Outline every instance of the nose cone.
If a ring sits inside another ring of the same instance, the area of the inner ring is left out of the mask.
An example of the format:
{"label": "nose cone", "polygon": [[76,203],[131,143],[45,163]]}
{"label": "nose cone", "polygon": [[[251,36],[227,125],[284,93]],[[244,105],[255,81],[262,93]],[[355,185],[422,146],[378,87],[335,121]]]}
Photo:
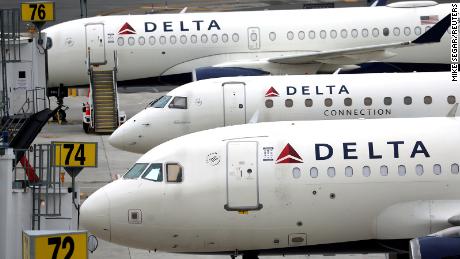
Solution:
{"label": "nose cone", "polygon": [[136,120],[129,120],[114,131],[111,135],[108,140],[111,145],[119,149],[131,152],[140,153],[138,149],[140,137],[137,133],[137,125]]}
{"label": "nose cone", "polygon": [[89,231],[98,237],[105,240],[110,241],[111,237],[110,224],[110,201],[106,193],[103,188],[90,195],[90,196],[82,205],[80,209],[80,217],[82,226]]}

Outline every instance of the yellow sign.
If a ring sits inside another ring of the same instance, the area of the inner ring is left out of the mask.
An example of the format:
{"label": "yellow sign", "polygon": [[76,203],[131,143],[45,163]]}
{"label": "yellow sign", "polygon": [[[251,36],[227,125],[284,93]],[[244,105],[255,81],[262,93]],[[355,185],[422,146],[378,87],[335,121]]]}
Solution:
{"label": "yellow sign", "polygon": [[56,147],[54,148],[55,166],[70,167],[97,167],[97,142],[51,142]]}
{"label": "yellow sign", "polygon": [[21,13],[22,21],[27,22],[40,22],[53,21],[55,20],[54,9],[54,2],[24,2],[26,3],[21,3]]}
{"label": "yellow sign", "polygon": [[69,258],[82,259],[87,259],[87,233],[77,233],[75,234],[67,234],[47,236],[41,236],[35,238],[35,259],[65,259]]}

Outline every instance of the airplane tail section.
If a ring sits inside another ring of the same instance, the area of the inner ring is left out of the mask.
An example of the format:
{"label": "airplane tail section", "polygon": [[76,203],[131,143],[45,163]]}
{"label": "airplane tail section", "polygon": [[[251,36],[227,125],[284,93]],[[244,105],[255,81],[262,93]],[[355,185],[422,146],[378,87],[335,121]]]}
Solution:
{"label": "airplane tail section", "polygon": [[415,40],[411,42],[417,44],[433,43],[440,42],[443,36],[450,26],[451,24],[451,14],[449,14],[440,21],[437,23],[430,29]]}

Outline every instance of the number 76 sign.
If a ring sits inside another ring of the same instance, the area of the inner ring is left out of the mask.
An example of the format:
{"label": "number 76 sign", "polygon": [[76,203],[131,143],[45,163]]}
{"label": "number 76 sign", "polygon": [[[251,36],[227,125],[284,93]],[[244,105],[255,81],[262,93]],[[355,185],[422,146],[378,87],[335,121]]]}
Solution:
{"label": "number 76 sign", "polygon": [[54,165],[64,167],[97,167],[97,142],[51,142],[54,147],[54,157],[55,161]]}

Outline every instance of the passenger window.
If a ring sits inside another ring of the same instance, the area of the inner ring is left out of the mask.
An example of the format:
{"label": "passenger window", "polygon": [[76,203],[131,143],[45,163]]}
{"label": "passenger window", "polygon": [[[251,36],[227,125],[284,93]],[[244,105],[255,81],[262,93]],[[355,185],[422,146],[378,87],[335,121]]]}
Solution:
{"label": "passenger window", "polygon": [[174,43],[175,45],[177,41],[177,37],[175,35],[171,35],[170,38],[170,43],[174,45]]}
{"label": "passenger window", "polygon": [[368,29],[362,29],[362,36],[365,38],[367,38],[369,34],[369,33]]}
{"label": "passenger window", "polygon": [[399,27],[395,27],[393,30],[393,34],[396,36],[399,36],[400,34],[400,28]]}
{"label": "passenger window", "polygon": [[414,32],[416,35],[420,35],[422,30],[421,31],[421,27],[417,26],[416,26],[414,30]]}
{"label": "passenger window", "polygon": [[191,43],[196,44],[197,42],[197,36],[195,35],[191,35],[190,39]]}
{"label": "passenger window", "polygon": [[343,38],[347,38],[348,34],[348,31],[346,29],[342,29],[341,32],[341,37]]}
{"label": "passenger window", "polygon": [[117,42],[119,46],[123,46],[124,44],[124,38],[123,37],[119,37],[117,40]]}
{"label": "passenger window", "polygon": [[138,42],[140,46],[141,44],[141,46],[145,44],[145,37],[141,36],[140,38],[139,36]]}
{"label": "passenger window", "polygon": [[239,35],[237,33],[233,33],[232,38],[233,42],[238,42],[239,40]]}
{"label": "passenger window", "polygon": [[149,43],[150,45],[154,45],[156,41],[156,38],[154,36],[150,36],[149,39]]}
{"label": "passenger window", "polygon": [[353,175],[353,168],[349,166],[348,165],[345,169],[345,176],[348,177],[352,177]]}
{"label": "passenger window", "polygon": [[132,46],[133,44],[134,46],[135,41],[134,37],[129,37],[128,40],[128,44]]}
{"label": "passenger window", "polygon": [[398,168],[398,174],[401,176],[405,176],[406,174],[406,167],[403,165],[399,165]]}
{"label": "passenger window", "polygon": [[204,33],[201,37],[201,43],[207,43],[208,39],[207,35],[205,34]]}
{"label": "passenger window", "polygon": [[304,40],[305,38],[305,32],[303,31],[299,31],[298,36],[298,37],[300,40]]}
{"label": "passenger window", "polygon": [[371,172],[370,167],[368,166],[364,166],[363,169],[363,176],[368,177],[370,176]]}
{"label": "passenger window", "polygon": [[273,100],[269,99],[268,98],[265,102],[265,106],[268,108],[272,108],[273,106]]}
{"label": "passenger window", "polygon": [[313,178],[317,178],[318,176],[318,169],[316,167],[312,167],[310,170],[310,176]]}
{"label": "passenger window", "polygon": [[290,30],[287,34],[287,36],[288,40],[292,40],[294,37],[294,33],[291,31]]}
{"label": "passenger window", "polygon": [[[218,41],[218,36],[215,34],[214,33],[211,37],[211,41],[214,43],[217,43]],[[252,35],[251,33],[251,37],[252,39]],[[257,39],[257,34],[256,37]],[[255,34],[254,32],[253,34]]]}
{"label": "passenger window", "polygon": [[162,182],[163,180],[162,168],[162,164],[160,163],[154,163],[149,166],[141,178],[149,180],[156,182]]}
{"label": "passenger window", "polygon": [[357,29],[353,29],[351,32],[351,36],[354,38],[357,38],[359,33],[358,34],[358,30]]}
{"label": "passenger window", "polygon": [[373,28],[372,33],[373,37],[378,37],[379,35],[379,29],[375,28]]}
{"label": "passenger window", "polygon": [[344,101],[344,105],[347,106],[351,106],[352,104],[352,99],[350,98],[345,98]]}
{"label": "passenger window", "polygon": [[372,98],[368,97],[366,97],[365,99],[364,97],[364,102],[365,106],[371,106],[372,104]]}
{"label": "passenger window", "polygon": [[452,104],[456,103],[456,97],[451,95],[452,96],[448,96],[447,99],[448,104]]}
{"label": "passenger window", "polygon": [[296,167],[295,166],[292,170],[293,178],[297,179],[300,178],[301,174],[301,172],[300,168]]}
{"label": "passenger window", "polygon": [[147,167],[148,163],[136,163],[135,165],[131,167],[131,169],[122,177],[125,179],[137,179],[142,173],[146,167]]}
{"label": "passenger window", "polygon": [[434,174],[439,175],[441,174],[441,166],[439,164],[435,164],[433,167],[433,170]]}
{"label": "passenger window", "polygon": [[431,29],[431,26],[427,26],[425,29],[425,33],[426,32],[430,29]]}
{"label": "passenger window", "polygon": [[459,174],[459,165],[455,163],[451,165],[451,173],[454,174]]}
{"label": "passenger window", "polygon": [[274,32],[270,32],[269,35],[269,39],[272,41],[276,40],[276,33]]}
{"label": "passenger window", "polygon": [[158,108],[164,108],[165,106],[169,101],[172,97],[170,96],[162,96],[162,97],[158,99],[151,104],[151,107]]}
{"label": "passenger window", "polygon": [[325,30],[321,30],[320,33],[320,37],[321,39],[325,39],[327,34]]}
{"label": "passenger window", "polygon": [[227,34],[223,34],[222,37],[222,42],[227,43],[228,41],[228,35]]}
{"label": "passenger window", "polygon": [[336,171],[335,173],[335,168],[333,167],[329,167],[327,170],[327,175],[332,178],[333,177],[335,177]]}
{"label": "passenger window", "polygon": [[383,35],[385,36],[389,36],[389,29],[388,28],[384,28],[383,31]]}
{"label": "passenger window", "polygon": [[427,104],[431,104],[432,102],[432,97],[430,96],[425,96],[424,99],[424,103]]}
{"label": "passenger window", "polygon": [[331,98],[326,98],[324,101],[325,106],[328,107],[332,106],[333,102]]}
{"label": "passenger window", "polygon": [[381,166],[380,168],[380,172],[381,176],[388,176],[388,167],[386,166]]}
{"label": "passenger window", "polygon": [[285,102],[285,106],[289,108],[291,108],[293,105],[293,100],[291,99],[286,99]]}
{"label": "passenger window", "polygon": [[314,39],[315,37],[315,31],[311,30],[309,32],[309,37],[310,39]]}
{"label": "passenger window", "polygon": [[423,166],[424,165],[418,164],[416,166],[416,174],[419,176],[423,175],[424,171]]}
{"label": "passenger window", "polygon": [[331,30],[330,32],[330,36],[333,40],[334,39],[337,37],[337,31],[335,30]]}
{"label": "passenger window", "polygon": [[411,33],[411,29],[409,27],[405,27],[404,30],[404,32],[405,36],[409,36]]}
{"label": "passenger window", "polygon": [[186,44],[187,40],[187,37],[185,35],[181,35],[180,37],[180,41],[182,44]]}
{"label": "passenger window", "polygon": [[384,100],[384,104],[388,106],[392,104],[392,98],[390,97],[385,97]]}
{"label": "passenger window", "polygon": [[166,37],[165,36],[161,36],[159,39],[160,44],[162,45],[166,44]]}
{"label": "passenger window", "polygon": [[412,98],[408,96],[404,97],[404,104],[407,105],[411,105],[412,103]]}
{"label": "passenger window", "polygon": [[166,166],[167,182],[182,182],[183,180],[183,175],[182,168],[179,164],[175,163],[167,163]]}
{"label": "passenger window", "polygon": [[171,102],[168,107],[170,108],[181,109],[187,109],[187,97],[177,97],[179,96],[175,97],[174,98]]}
{"label": "passenger window", "polygon": [[313,103],[313,100],[311,99],[305,99],[305,106],[308,107],[312,107]]}

